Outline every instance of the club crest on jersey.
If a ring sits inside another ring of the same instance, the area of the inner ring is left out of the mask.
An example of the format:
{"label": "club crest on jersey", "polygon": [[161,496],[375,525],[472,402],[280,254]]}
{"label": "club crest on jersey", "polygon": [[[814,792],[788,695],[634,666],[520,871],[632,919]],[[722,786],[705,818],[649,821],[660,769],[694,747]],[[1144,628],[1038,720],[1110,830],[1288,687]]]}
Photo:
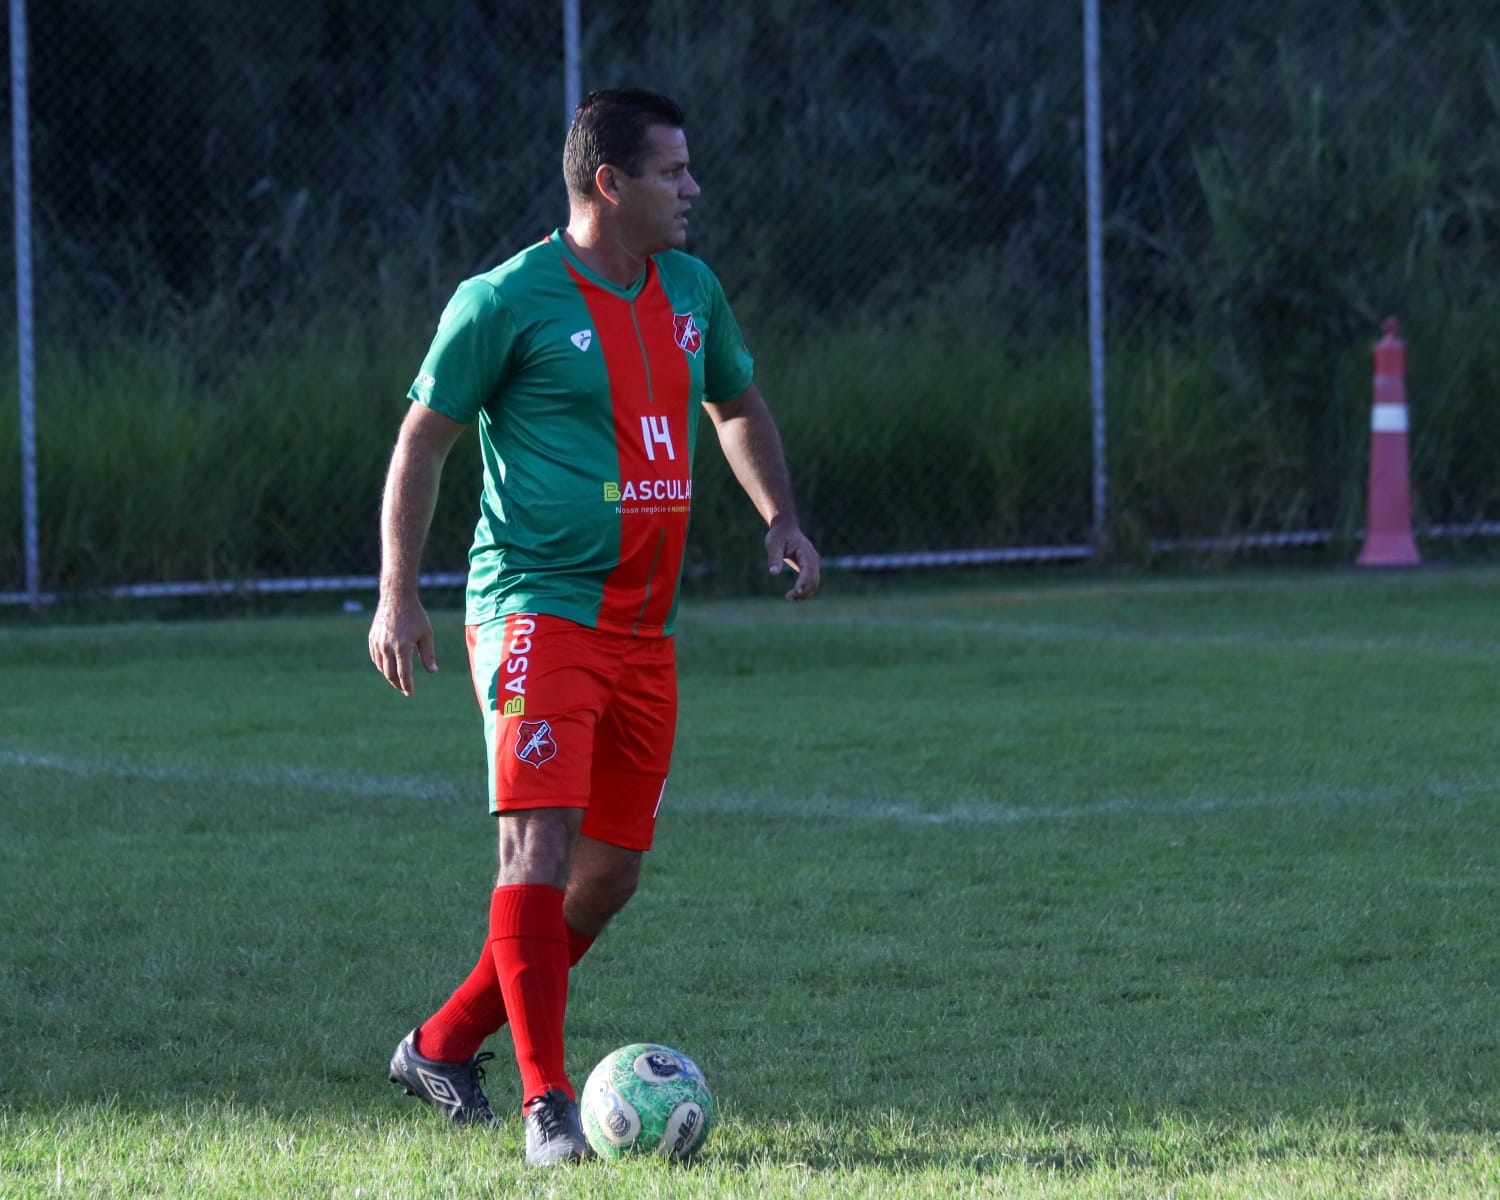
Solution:
{"label": "club crest on jersey", "polygon": [[518,733],[514,751],[518,758],[538,768],[555,756],[558,747],[552,736],[549,722],[543,720],[534,722],[521,722],[518,727]]}
{"label": "club crest on jersey", "polygon": [[693,356],[697,355],[701,346],[701,335],[692,314],[673,314],[675,342],[679,347]]}

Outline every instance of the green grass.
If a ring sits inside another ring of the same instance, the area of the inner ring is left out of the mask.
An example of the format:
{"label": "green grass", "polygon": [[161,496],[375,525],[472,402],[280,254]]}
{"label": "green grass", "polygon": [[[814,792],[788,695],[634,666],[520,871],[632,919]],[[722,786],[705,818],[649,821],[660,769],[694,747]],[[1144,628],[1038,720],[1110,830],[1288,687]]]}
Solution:
{"label": "green grass", "polygon": [[[366,662],[363,615],[0,628],[0,1004],[12,1051],[0,1079],[0,1196],[1040,1196],[1044,1197],[1481,1196],[1500,1192],[1500,996],[1497,742],[1500,570],[1245,572],[1177,578],[1015,575],[954,585],[835,587],[812,605],[691,602],[679,636],[683,707],[675,771],[641,892],[574,974],[568,1062],[576,1081],[612,1046],[642,1038],[679,1044],[705,1068],[724,1117],[695,1167],[635,1163],[540,1175],[521,1166],[518,1119],[491,1133],[452,1130],[383,1081],[389,1049],[468,970],[481,938],[494,853],[479,780],[480,741],[456,614],[438,613],[441,672],[403,701]],[[504,1034],[488,1088],[502,1110],[519,1100]]]}

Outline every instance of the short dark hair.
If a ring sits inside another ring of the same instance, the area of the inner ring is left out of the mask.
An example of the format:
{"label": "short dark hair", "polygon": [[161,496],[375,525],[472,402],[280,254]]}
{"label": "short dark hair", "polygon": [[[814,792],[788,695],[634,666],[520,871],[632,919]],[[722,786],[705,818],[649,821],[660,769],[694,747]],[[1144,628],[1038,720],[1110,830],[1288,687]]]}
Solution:
{"label": "short dark hair", "polygon": [[633,177],[642,170],[647,129],[654,126],[684,127],[684,113],[677,103],[666,97],[647,90],[632,88],[593,90],[579,102],[566,138],[563,156],[564,179],[571,194],[585,196],[591,192],[595,173],[601,165],[614,165]]}

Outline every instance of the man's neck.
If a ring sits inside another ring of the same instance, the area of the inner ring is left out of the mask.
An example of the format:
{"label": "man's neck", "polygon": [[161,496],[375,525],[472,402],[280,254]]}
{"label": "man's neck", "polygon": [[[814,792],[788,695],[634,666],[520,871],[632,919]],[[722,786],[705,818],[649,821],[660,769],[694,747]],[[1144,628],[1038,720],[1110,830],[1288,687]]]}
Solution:
{"label": "man's neck", "polygon": [[646,268],[646,258],[630,251],[619,245],[617,241],[604,235],[594,223],[575,220],[562,233],[563,240],[576,257],[593,272],[624,290],[639,280]]}

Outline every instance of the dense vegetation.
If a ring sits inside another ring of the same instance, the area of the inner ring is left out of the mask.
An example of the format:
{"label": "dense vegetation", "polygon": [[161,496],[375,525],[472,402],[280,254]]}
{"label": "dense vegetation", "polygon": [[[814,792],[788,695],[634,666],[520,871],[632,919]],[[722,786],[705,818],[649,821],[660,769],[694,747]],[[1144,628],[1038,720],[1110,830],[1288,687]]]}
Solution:
{"label": "dense vegetation", "polygon": [[[373,569],[373,512],[388,445],[436,312],[456,281],[561,222],[562,34],[556,8],[502,0],[431,0],[370,15],[346,0],[222,8],[202,0],[54,0],[30,5],[39,303],[39,425],[45,570],[52,585]],[[1077,6],[1044,0],[733,4],[639,0],[584,7],[584,86],[641,81],[683,99],[703,196],[694,245],[725,278],[784,420],[811,525],[829,552],[1086,541],[1092,520],[1086,342],[1081,49]],[[1500,443],[1494,278],[1500,265],[1500,2],[1368,0],[1327,9],[1284,0],[1224,9],[1174,0],[1120,0],[1103,4],[1107,280],[1110,312],[1109,519],[1116,552],[1142,555],[1157,538],[1322,527],[1347,538],[1362,519],[1371,342],[1387,312],[1400,312],[1411,347],[1414,479],[1419,522],[1461,522],[1500,517],[1500,484],[1483,449]],[[755,531],[710,463],[695,524],[701,566],[727,574]],[[467,487],[446,496],[431,565],[458,568],[472,518]],[[19,512],[14,425],[0,422],[0,512]],[[0,588],[20,576],[9,533],[0,540]]]}

